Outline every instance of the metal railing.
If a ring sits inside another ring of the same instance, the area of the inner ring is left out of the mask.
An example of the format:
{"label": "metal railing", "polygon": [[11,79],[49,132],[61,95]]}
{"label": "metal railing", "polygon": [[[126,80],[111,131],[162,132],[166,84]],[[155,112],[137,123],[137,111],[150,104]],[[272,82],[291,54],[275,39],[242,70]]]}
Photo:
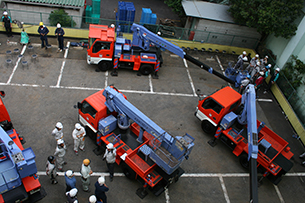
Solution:
{"label": "metal railing", "polygon": [[[255,49],[258,44],[259,40],[258,38],[252,38],[245,36],[233,35],[222,33],[212,32],[199,30],[195,30],[184,28],[172,26],[167,26],[160,24],[143,24],[147,29],[155,33],[160,32],[162,37],[177,39],[182,40],[189,40],[198,42],[224,45]],[[71,21],[69,22],[65,22],[66,27],[71,27],[79,29],[88,29],[90,24],[98,24],[109,25],[111,24],[120,25],[122,32],[131,33],[130,28],[133,22],[127,21],[118,21],[111,19],[96,18],[92,17],[76,16],[69,15],[66,21]],[[18,10],[10,9],[6,9],[13,21],[15,19],[22,22],[26,24],[38,25],[40,22],[44,22],[45,25],[50,26],[49,17],[51,13],[47,13],[32,11]]]}

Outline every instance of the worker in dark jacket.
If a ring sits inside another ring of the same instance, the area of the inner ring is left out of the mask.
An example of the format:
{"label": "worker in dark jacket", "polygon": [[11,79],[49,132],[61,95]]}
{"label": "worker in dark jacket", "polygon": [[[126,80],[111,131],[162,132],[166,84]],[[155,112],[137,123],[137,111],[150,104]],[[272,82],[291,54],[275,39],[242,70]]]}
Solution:
{"label": "worker in dark jacket", "polygon": [[[51,46],[48,43],[47,35],[49,32],[48,28],[42,23],[44,22],[40,22],[39,24],[38,33],[40,34],[40,38],[42,42],[41,47],[42,48],[46,47],[45,48],[46,50],[48,46]],[[46,45],[45,47],[44,43],[45,41]]]}
{"label": "worker in dark jacket", "polygon": [[71,189],[69,192],[66,192],[67,199],[67,203],[78,203],[77,195],[78,191],[76,188]]}
{"label": "worker in dark jacket", "polygon": [[95,195],[97,199],[98,200],[104,202],[102,203],[107,203],[107,198],[105,192],[107,192],[109,189],[105,183],[105,178],[101,176],[102,177],[99,177],[97,182],[95,184]]}
{"label": "worker in dark jacket", "polygon": [[7,36],[10,37],[12,37],[12,21],[10,17],[8,16],[8,12],[5,11],[3,14],[2,18],[3,26],[4,28],[5,26]]}
{"label": "worker in dark jacket", "polygon": [[65,33],[63,29],[62,29],[60,24],[58,22],[57,27],[56,31],[55,29],[55,34],[57,37],[59,45],[58,52],[62,52],[63,50],[63,45],[64,37],[63,37]]}

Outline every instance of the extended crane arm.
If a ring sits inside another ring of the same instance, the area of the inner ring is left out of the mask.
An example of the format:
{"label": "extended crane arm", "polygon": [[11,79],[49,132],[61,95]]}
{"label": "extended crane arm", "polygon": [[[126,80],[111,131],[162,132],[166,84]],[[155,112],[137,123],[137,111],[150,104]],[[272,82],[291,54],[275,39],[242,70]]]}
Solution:
{"label": "extended crane arm", "polygon": [[153,44],[160,47],[165,49],[177,55],[182,58],[187,60],[193,63],[203,69],[232,84],[236,84],[234,83],[236,82],[228,78],[222,74],[216,71],[212,68],[190,56],[185,53],[182,48],[179,47],[157,35],[153,33],[144,27],[140,25],[133,23],[131,29],[133,32],[133,42],[132,42],[134,46],[138,46],[144,50],[149,50],[149,45]]}

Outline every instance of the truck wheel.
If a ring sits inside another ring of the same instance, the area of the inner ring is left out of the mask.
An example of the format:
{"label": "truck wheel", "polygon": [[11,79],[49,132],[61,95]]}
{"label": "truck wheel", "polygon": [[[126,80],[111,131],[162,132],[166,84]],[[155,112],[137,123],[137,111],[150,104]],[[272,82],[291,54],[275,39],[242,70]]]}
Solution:
{"label": "truck wheel", "polygon": [[139,68],[141,69],[139,70],[142,75],[148,75],[152,73],[153,71],[153,67],[150,65],[143,65]]}
{"label": "truck wheel", "polygon": [[208,134],[211,135],[215,134],[216,130],[216,127],[212,125],[212,124],[205,120],[203,122],[202,120],[201,126],[203,131]]}
{"label": "truck wheel", "polygon": [[124,174],[128,179],[132,179],[132,180],[136,178],[136,173],[124,162],[122,163],[121,164],[122,170]]}
{"label": "truck wheel", "polygon": [[102,61],[98,64],[98,68],[102,71],[106,71],[110,69],[111,65],[112,64],[108,61]]}
{"label": "truck wheel", "polygon": [[244,153],[245,154],[241,154],[239,158],[239,161],[242,167],[248,170],[249,170],[249,166],[250,166],[248,159],[248,155]]}

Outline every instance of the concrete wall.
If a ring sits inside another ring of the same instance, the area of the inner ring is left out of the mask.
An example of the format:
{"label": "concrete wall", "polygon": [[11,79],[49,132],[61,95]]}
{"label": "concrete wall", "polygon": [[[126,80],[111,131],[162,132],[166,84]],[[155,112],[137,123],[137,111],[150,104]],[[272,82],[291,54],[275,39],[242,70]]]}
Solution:
{"label": "concrete wall", "polygon": [[[10,17],[11,15],[12,20],[15,19],[25,23],[32,24],[39,24],[39,22],[43,21],[45,25],[49,25],[49,21],[48,19],[51,12],[51,11],[56,10],[59,8],[57,7],[39,6],[22,4],[12,3],[7,3],[7,7],[9,11]],[[81,26],[82,20],[83,8],[78,9],[74,9],[66,8],[65,9],[69,16],[73,17],[73,19],[76,23],[75,27],[80,28]],[[19,11],[14,11],[17,10]]]}
{"label": "concrete wall", "polygon": [[204,42],[218,44],[233,46],[249,48],[255,48],[261,36],[256,30],[255,28],[250,28],[245,26],[241,26],[236,24],[221,22],[197,18],[193,18],[190,22],[188,19],[185,28],[191,28],[192,22],[196,25],[192,28],[196,31],[195,32],[194,40],[199,41],[203,40]]}

